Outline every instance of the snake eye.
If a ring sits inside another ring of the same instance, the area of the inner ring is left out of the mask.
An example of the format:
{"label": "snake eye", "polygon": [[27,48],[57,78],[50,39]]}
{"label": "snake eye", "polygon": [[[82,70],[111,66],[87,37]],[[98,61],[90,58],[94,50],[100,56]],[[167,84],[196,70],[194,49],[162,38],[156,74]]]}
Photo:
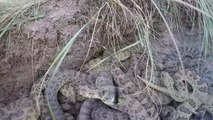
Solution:
{"label": "snake eye", "polygon": [[105,92],[106,94],[105,90],[101,90],[99,93],[99,96],[103,97],[104,95],[105,97]]}
{"label": "snake eye", "polygon": [[105,96],[106,92],[105,90],[102,90],[101,95],[104,96]]}

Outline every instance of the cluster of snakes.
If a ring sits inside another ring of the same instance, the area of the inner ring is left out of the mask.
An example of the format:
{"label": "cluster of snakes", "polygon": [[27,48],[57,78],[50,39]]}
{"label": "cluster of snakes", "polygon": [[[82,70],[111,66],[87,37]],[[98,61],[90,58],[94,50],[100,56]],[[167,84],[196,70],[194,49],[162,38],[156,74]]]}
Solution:
{"label": "cluster of snakes", "polygon": [[[47,79],[34,84],[29,97],[23,97],[12,103],[0,109],[0,119],[5,120],[15,119],[18,120],[35,120],[39,119],[44,120],[71,120],[75,119],[82,120],[160,120],[188,120],[202,118],[212,117],[213,113],[213,71],[208,67],[209,61],[201,55],[201,52],[193,47],[184,46],[179,48],[180,50],[182,62],[180,60],[178,54],[174,52],[165,55],[162,63],[157,64],[158,69],[153,71],[146,65],[150,63],[148,57],[144,55],[141,49],[123,51],[109,57],[105,60],[103,56],[91,60],[85,64],[83,71],[69,70],[60,70],[51,80]],[[81,100],[81,107],[77,110],[68,103],[78,104],[76,103]],[[75,114],[68,112],[73,109],[79,112]],[[59,96],[63,96],[65,98],[60,100]],[[180,67],[182,63],[184,67]],[[153,77],[149,77],[152,73]]]}

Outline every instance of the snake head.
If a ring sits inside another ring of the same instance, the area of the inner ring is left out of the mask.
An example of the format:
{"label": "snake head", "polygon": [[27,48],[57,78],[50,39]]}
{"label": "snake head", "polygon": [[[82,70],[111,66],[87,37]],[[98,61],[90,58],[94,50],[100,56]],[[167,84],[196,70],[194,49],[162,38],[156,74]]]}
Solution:
{"label": "snake head", "polygon": [[164,84],[168,89],[172,89],[174,84],[174,81],[170,74],[167,72],[162,72],[161,75],[161,79],[162,79]]}
{"label": "snake head", "polygon": [[89,61],[86,63],[85,64],[83,68],[81,69],[84,71],[90,71],[91,69],[96,72],[97,71],[101,68],[99,67],[104,65],[103,64],[101,61],[102,61],[101,58],[96,58],[94,59],[93,59]]}
{"label": "snake head", "polygon": [[129,58],[130,58],[131,54],[130,51],[126,50],[121,52],[120,52],[116,54],[116,59],[117,57],[119,61],[123,61]]}
{"label": "snake head", "polygon": [[100,96],[103,103],[104,102],[106,104],[110,106],[116,105],[118,103],[119,97],[122,93],[122,88],[117,87],[113,86],[105,86],[103,87],[102,87],[99,93]]}

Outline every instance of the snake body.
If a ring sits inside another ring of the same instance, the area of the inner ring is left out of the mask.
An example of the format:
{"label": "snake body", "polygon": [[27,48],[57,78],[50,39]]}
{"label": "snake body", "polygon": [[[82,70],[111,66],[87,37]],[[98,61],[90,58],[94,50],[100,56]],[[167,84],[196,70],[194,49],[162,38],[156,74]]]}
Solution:
{"label": "snake body", "polygon": [[[49,106],[52,107],[53,114],[51,115],[57,115],[55,119],[63,119],[63,111],[61,110],[59,105],[57,101],[57,93],[62,86],[70,82],[74,79],[75,82],[79,81],[78,88],[78,93],[85,97],[90,98],[94,98],[102,100],[104,103],[115,109],[119,110],[128,114],[131,120],[153,119],[153,117],[157,117],[157,112],[153,104],[148,102],[148,100],[144,99],[143,98],[141,102],[131,96],[127,96],[133,94],[137,91],[137,86],[123,73],[121,69],[111,62],[112,63],[111,65],[107,64],[108,65],[106,70],[110,70],[107,72],[113,77],[115,84],[119,87],[115,87],[112,81],[109,77],[102,75],[96,78],[94,76],[82,73],[79,73],[79,76],[77,76],[77,71],[73,71],[73,70],[65,72],[60,73],[59,76],[52,80],[48,85],[45,91],[45,95],[48,102],[49,100]],[[118,97],[118,100],[115,105],[115,102],[117,97]],[[148,107],[144,107],[145,104]],[[122,56],[125,57],[127,56]],[[142,102],[143,104],[140,103]]]}
{"label": "snake body", "polygon": [[[120,54],[116,55],[121,62],[126,60],[131,56],[133,61],[129,61],[132,63],[129,70],[125,74],[118,64],[115,60],[107,61],[107,64],[103,63],[98,67],[89,73],[84,73],[73,70],[65,70],[58,72],[50,82],[45,81],[44,86],[40,88],[41,84],[36,84],[32,87],[32,91],[30,97],[25,97],[16,101],[15,102],[0,110],[0,118],[4,120],[11,119],[23,120],[24,119],[35,120],[41,117],[41,119],[48,120],[54,119],[59,120],[67,119],[67,114],[65,114],[57,100],[57,95],[59,91],[73,102],[77,101],[74,95],[79,94],[86,98],[90,98],[85,100],[79,114],[79,120],[87,120],[92,119],[96,120],[127,119],[126,112],[131,120],[150,120],[154,119],[156,120],[160,119],[159,112],[154,104],[157,100],[157,98],[153,98],[147,95],[147,92],[142,92],[138,85],[140,84],[140,87],[144,87],[141,82],[137,83],[135,80],[133,71],[140,74],[140,71],[134,71],[134,65],[135,67],[138,60],[134,58],[134,54],[130,54],[128,51]],[[161,76],[160,80],[156,79],[152,82],[148,82],[143,79],[143,82],[155,90],[157,90],[152,93],[159,97],[161,102],[156,102],[160,105],[166,105],[171,102],[171,98],[182,103],[176,108],[168,107],[162,108],[166,111],[160,113],[161,119],[184,120],[189,120],[192,114],[196,113],[199,108],[209,111],[213,116],[213,97],[211,92],[213,80],[212,77],[212,73],[206,62],[200,59],[200,52],[191,48],[181,48],[183,63],[185,66],[186,70],[181,70],[179,59],[177,59],[177,55],[175,54],[168,55],[161,68],[165,72],[161,72]],[[104,58],[98,58],[87,63],[86,67],[90,68],[102,60]],[[96,104],[94,99],[98,99],[110,107]],[[97,105],[97,108],[88,106],[92,104]],[[44,97],[41,90],[45,89]],[[163,86],[158,82],[163,80]],[[77,91],[73,92],[76,86]],[[171,116],[167,116],[169,113],[169,109]],[[191,86],[192,90],[189,90]]]}
{"label": "snake body", "polygon": [[[108,100],[114,99],[114,89],[110,90],[107,92],[106,93],[111,95],[113,96],[109,96],[105,97],[105,93],[103,91],[105,90],[100,90],[94,85],[95,83],[95,79],[93,76],[82,73],[81,72],[78,76],[78,71],[70,70],[68,71],[64,71],[62,72],[55,78],[49,83],[45,91],[45,98],[48,102],[49,110],[53,112],[52,115],[56,120],[63,120],[64,118],[64,113],[60,107],[60,106],[57,100],[57,94],[59,90],[64,84],[75,81],[75,82],[79,82],[79,93],[84,96],[90,98],[97,98],[103,100]],[[108,97],[110,98],[107,98]]]}
{"label": "snake body", "polygon": [[[176,109],[175,115],[173,115],[173,119],[176,120],[189,120],[192,114],[195,113],[196,113],[196,111],[201,105],[201,104],[206,102],[207,101],[208,91],[208,87],[206,83],[196,74],[191,71],[187,71],[181,71],[175,74],[174,79],[167,73],[162,73],[163,75],[163,79],[165,84],[168,89],[167,90],[163,88],[157,86],[151,83],[144,81],[146,84],[151,86],[155,89],[170,95],[173,99],[179,102],[182,102]],[[190,91],[187,89],[187,84],[191,85],[193,90],[192,92],[188,92]],[[175,85],[178,89],[177,91],[174,87]]]}
{"label": "snake body", "polygon": [[79,120],[128,120],[128,115],[116,110],[111,109],[100,101],[96,99],[94,99],[88,98],[90,99],[86,99],[83,103],[78,117]]}

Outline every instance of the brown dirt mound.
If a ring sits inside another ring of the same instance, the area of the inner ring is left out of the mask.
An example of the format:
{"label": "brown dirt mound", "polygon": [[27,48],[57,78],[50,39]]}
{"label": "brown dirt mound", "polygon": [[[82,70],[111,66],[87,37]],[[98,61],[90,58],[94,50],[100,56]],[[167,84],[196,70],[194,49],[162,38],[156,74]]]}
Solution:
{"label": "brown dirt mound", "polygon": [[[35,80],[43,75],[61,48],[66,44],[69,39],[80,27],[69,22],[72,20],[74,14],[78,9],[77,1],[71,1],[63,0],[65,1],[48,2],[41,6],[41,12],[45,13],[45,17],[36,21],[28,21],[23,23],[19,26],[15,26],[1,38],[0,47],[0,103],[7,104],[16,99],[20,97],[24,92],[29,90],[34,81]],[[88,42],[82,34],[72,47],[66,58],[62,67],[67,68],[74,68],[79,66],[83,61],[87,52],[88,46]],[[95,47],[93,47],[88,57],[88,59],[96,54],[98,49]]]}

